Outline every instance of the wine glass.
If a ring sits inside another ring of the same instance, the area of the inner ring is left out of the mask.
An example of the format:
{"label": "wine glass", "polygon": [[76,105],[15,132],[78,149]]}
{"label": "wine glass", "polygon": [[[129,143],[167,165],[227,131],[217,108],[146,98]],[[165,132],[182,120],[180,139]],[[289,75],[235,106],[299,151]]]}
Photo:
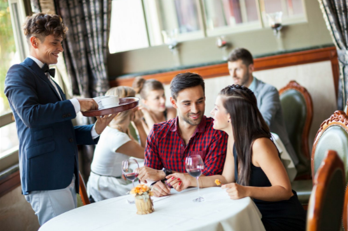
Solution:
{"label": "wine glass", "polygon": [[187,157],[186,156],[185,163],[186,171],[192,176],[196,178],[197,182],[197,186],[198,198],[197,198],[192,201],[197,202],[203,202],[204,200],[204,198],[199,195],[199,177],[202,173],[202,171],[204,168],[204,164],[202,159],[200,155],[191,155]]}
{"label": "wine glass", "polygon": [[139,166],[137,160],[133,159],[129,159],[127,160],[122,161],[122,172],[126,178],[132,182],[133,188],[134,186],[134,181],[138,176],[138,172],[134,171],[139,168]]}
{"label": "wine glass", "polygon": [[[135,170],[139,168],[139,166],[137,160],[133,159],[130,159],[122,161],[122,172],[125,177],[129,180],[133,182],[132,183],[133,189],[134,187],[134,181],[138,176],[138,172]],[[134,199],[133,201],[128,200],[129,203],[134,203]]]}

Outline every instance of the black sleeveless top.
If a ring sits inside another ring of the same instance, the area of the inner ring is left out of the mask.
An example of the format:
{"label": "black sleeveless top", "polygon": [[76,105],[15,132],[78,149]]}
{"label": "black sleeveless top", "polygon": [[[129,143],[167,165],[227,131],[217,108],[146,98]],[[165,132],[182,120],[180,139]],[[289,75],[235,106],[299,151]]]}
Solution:
{"label": "black sleeveless top", "polygon": [[[280,230],[285,231],[300,231],[305,230],[306,219],[306,215],[304,210],[298,199],[295,191],[293,191],[293,196],[288,200],[279,201],[275,202],[264,201],[256,199],[253,200],[262,214],[262,221],[266,230],[269,231],[276,231]],[[249,185],[255,187],[270,187],[271,184],[268,178],[261,168],[254,166],[251,162],[251,169]],[[233,150],[235,171],[235,179],[238,183],[238,158],[235,146],[233,146]]]}

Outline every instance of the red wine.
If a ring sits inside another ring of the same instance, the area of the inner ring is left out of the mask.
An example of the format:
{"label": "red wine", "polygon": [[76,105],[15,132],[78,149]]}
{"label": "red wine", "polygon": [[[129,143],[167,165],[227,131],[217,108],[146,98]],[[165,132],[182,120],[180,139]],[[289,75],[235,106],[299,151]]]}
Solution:
{"label": "red wine", "polygon": [[195,177],[195,178],[200,176],[201,174],[201,170],[192,170],[187,172],[192,176]]}
{"label": "red wine", "polygon": [[130,174],[125,174],[125,176],[127,179],[132,181],[138,177],[138,173],[128,173]]}

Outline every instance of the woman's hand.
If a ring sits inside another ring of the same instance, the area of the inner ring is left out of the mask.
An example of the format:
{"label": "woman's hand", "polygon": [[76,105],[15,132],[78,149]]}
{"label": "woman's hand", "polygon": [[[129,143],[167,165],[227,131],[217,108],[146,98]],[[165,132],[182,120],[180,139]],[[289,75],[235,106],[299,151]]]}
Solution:
{"label": "woman's hand", "polygon": [[141,119],[143,118],[143,114],[140,108],[136,108],[135,110],[134,108],[134,113],[131,119],[135,124],[140,123],[141,123]]}
{"label": "woman's hand", "polygon": [[176,173],[166,176],[167,180],[166,182],[172,186],[176,191],[181,191],[187,188],[191,185],[191,177],[189,174],[181,173]]}
{"label": "woman's hand", "polygon": [[232,200],[233,199],[239,199],[250,196],[249,195],[248,188],[244,186],[240,185],[236,183],[229,183],[231,184],[226,184],[221,187],[221,188],[226,189],[226,191]]}

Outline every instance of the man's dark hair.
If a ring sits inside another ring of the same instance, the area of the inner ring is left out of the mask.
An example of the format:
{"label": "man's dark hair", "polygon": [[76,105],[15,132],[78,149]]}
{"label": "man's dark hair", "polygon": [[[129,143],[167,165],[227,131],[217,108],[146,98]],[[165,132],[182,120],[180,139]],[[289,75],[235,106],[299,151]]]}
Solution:
{"label": "man's dark hair", "polygon": [[253,60],[252,54],[246,49],[244,48],[236,48],[230,53],[228,58],[228,62],[234,62],[240,60],[248,67],[249,65],[254,63]]}
{"label": "man's dark hair", "polygon": [[205,87],[203,78],[199,75],[195,73],[192,73],[189,72],[185,73],[181,73],[175,76],[171,82],[170,85],[171,93],[172,97],[176,100],[179,92],[185,89],[193,87],[200,86],[203,88],[203,92],[205,91]]}
{"label": "man's dark hair", "polygon": [[27,17],[25,22],[23,26],[24,33],[28,41],[29,41],[30,37],[34,36],[40,39],[41,42],[43,42],[45,37],[49,35],[60,36],[64,39],[67,31],[67,27],[63,24],[61,17],[58,15],[53,15],[41,13],[36,13],[38,14],[34,14],[31,16]]}

